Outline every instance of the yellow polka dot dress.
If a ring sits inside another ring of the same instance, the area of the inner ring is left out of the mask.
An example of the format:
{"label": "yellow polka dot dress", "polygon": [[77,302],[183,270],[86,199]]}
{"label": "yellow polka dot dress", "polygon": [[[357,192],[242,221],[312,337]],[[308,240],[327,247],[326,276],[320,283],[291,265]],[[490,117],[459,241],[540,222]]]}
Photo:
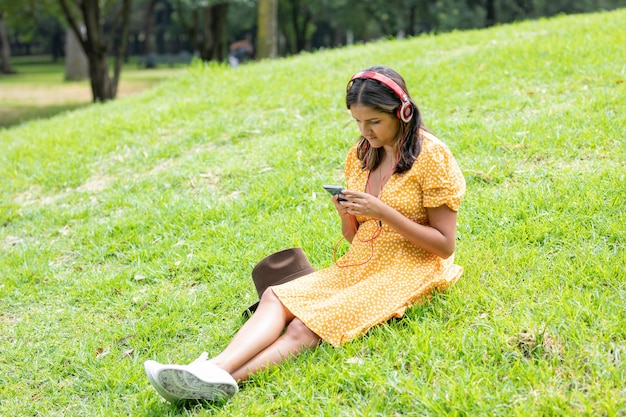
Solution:
{"label": "yellow polka dot dress", "polygon": [[[380,235],[372,239],[378,229],[377,221],[363,217],[357,217],[360,227],[346,254],[330,267],[272,288],[283,304],[297,317],[324,340],[338,346],[364,333],[372,327],[385,322],[393,317],[401,317],[407,308],[431,293],[433,289],[443,290],[455,282],[461,275],[463,269],[454,263],[454,257],[443,259],[416,247],[394,230],[383,223]],[[424,133],[421,153],[409,171],[391,176],[379,196],[382,201],[417,223],[427,224],[426,208],[446,205],[457,212],[465,190],[465,182],[459,167],[447,146],[430,134]],[[354,146],[350,151],[346,160],[345,172],[347,189],[365,191],[369,172],[362,169]]]}

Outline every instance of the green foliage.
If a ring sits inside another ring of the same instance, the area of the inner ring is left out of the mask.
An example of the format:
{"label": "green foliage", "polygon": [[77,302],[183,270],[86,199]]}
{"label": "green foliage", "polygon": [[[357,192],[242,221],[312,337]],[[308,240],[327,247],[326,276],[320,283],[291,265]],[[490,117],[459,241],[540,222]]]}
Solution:
{"label": "green foliage", "polygon": [[[0,131],[0,310],[0,414],[15,416],[161,415],[166,416],[368,415],[497,416],[623,416],[626,412],[625,241],[626,81],[622,45],[626,44],[625,10],[565,17],[400,41],[386,41],[231,68],[197,63],[182,74],[145,93]],[[254,377],[229,403],[180,409],[163,402],[149,385],[141,365],[145,359],[188,363],[205,350],[215,355],[242,323],[240,312],[257,298],[249,275],[253,265],[270,251],[301,245],[317,268],[331,264],[333,244],[340,236],[338,219],[321,184],[341,181],[344,155],[359,133],[344,107],[345,83],[354,72],[377,63],[388,64],[403,73],[429,127],[451,147],[466,175],[468,191],[459,216],[457,261],[466,271],[455,287],[408,311],[406,317],[379,327],[339,349],[324,345]]]}

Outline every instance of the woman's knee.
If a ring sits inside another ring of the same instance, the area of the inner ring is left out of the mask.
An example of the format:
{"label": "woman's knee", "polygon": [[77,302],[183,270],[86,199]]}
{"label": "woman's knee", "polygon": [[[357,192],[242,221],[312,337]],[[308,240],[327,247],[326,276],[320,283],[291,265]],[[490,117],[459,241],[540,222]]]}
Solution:
{"label": "woman's knee", "polygon": [[318,344],[321,340],[321,338],[304,324],[300,319],[294,318],[289,324],[285,332],[285,336],[293,339],[300,342],[304,345],[308,347],[312,347]]}
{"label": "woman's knee", "polygon": [[265,311],[271,311],[275,312],[280,311],[285,323],[287,323],[294,318],[293,314],[283,305],[280,299],[276,295],[271,288],[267,288],[261,296],[260,302],[257,311],[262,309]]}
{"label": "woman's knee", "polygon": [[271,302],[281,302],[271,288],[267,288],[263,293],[260,298],[260,302],[266,303]]}

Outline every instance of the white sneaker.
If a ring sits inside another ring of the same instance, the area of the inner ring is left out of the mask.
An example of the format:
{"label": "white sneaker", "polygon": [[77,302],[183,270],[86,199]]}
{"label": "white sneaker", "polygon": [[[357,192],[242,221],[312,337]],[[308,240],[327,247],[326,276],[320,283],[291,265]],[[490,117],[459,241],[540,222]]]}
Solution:
{"label": "white sneaker", "polygon": [[200,364],[206,363],[208,360],[208,354],[207,352],[203,352],[199,357],[189,364],[189,365]]}
{"label": "white sneaker", "polygon": [[171,403],[176,404],[185,400],[196,400],[219,401],[232,397],[238,390],[238,385],[229,373],[206,360],[206,354],[205,353],[189,365],[181,365],[161,364],[152,360],[144,361],[144,367],[150,383],[161,396]]}

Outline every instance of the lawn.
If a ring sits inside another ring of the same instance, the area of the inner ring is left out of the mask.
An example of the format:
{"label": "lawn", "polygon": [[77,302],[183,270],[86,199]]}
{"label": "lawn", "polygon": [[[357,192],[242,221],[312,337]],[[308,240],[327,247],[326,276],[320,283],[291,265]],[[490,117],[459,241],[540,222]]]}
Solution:
{"label": "lawn", "polygon": [[[626,69],[624,57],[626,9],[613,12],[559,17],[478,30],[370,43],[241,66],[195,65],[141,93],[70,111],[45,120],[32,120],[0,132],[0,416],[626,416],[626,215]],[[359,132],[344,106],[345,85],[351,74],[376,63],[388,64],[403,74],[429,128],[451,147],[465,174],[468,190],[459,214],[456,262],[464,267],[464,275],[454,287],[409,310],[405,318],[388,323],[337,349],[326,344],[252,378],[230,402],[178,409],[163,401],[148,383],[141,365],[147,359],[186,364],[204,351],[216,354],[244,321],[240,313],[257,298],[249,271],[267,253],[300,245],[318,269],[330,265],[341,224],[321,184],[342,182],[344,156]]]}
{"label": "lawn", "polygon": [[[12,59],[12,66],[17,74],[0,76],[0,128],[13,126],[32,119],[48,118],[57,114],[87,106],[92,103],[91,87],[88,79],[81,81],[64,81],[65,69],[63,59],[53,63],[49,56],[33,56],[31,57],[16,57]],[[124,97],[138,93],[154,86],[166,79],[175,76],[185,68],[180,64],[173,66],[163,66],[153,69],[142,68],[133,61],[129,61],[123,68],[120,82],[118,88],[118,97]]]}

